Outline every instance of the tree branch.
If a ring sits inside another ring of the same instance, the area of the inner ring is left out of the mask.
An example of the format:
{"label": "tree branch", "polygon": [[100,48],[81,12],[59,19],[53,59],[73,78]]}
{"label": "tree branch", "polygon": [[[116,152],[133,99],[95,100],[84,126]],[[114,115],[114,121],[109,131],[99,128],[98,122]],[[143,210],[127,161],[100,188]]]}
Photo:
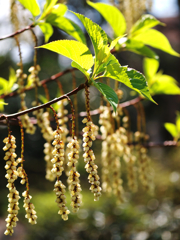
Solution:
{"label": "tree branch", "polygon": [[55,103],[63,99],[67,98],[67,96],[70,96],[75,94],[82,89],[85,88],[85,84],[81,84],[80,86],[75,89],[66,94],[65,94],[62,96],[58,98],[56,98],[52,100],[47,103],[31,108],[28,109],[20,112],[8,115],[6,115],[2,114],[0,117],[0,121],[7,119],[9,119],[16,118],[20,116],[31,112],[36,111],[43,108],[47,108],[48,107],[54,103]]}
{"label": "tree branch", "polygon": [[0,41],[5,39],[13,37],[24,32],[33,28],[34,27],[36,26],[34,24],[30,24],[32,25],[27,26],[24,28],[13,33],[9,35],[7,35],[3,37],[0,38]]}

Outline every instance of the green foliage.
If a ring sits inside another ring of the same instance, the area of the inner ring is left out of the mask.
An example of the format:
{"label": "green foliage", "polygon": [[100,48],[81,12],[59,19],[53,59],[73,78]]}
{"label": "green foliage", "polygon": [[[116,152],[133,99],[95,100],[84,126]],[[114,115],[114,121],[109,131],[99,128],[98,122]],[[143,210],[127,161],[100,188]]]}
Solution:
{"label": "green foliage", "polygon": [[137,35],[133,37],[132,38],[137,41],[141,42],[152,47],[159,49],[170,54],[178,57],[180,56],[177,52],[173,50],[168,40],[163,34],[158,31],[154,29],[149,29],[145,31],[144,31]]}
{"label": "green foliage", "polygon": [[[108,39],[106,33],[102,30],[100,26],[93,22],[89,19],[80,14],[74,13],[81,21],[85,27],[91,39],[94,48],[95,54],[95,62],[94,62],[92,55],[87,47],[83,44],[79,42],[67,40],[62,40],[49,43],[40,47],[41,48],[45,48],[47,49],[63,55],[69,58],[73,61],[72,66],[80,70],[88,79],[89,83],[94,85],[108,100],[114,109],[117,107],[117,97],[114,92],[111,91],[110,96],[106,92],[111,90],[107,90],[103,85],[94,83],[94,81],[101,77],[109,77],[113,79],[121,82],[144,96],[148,99],[154,102],[150,95],[146,80],[142,74],[133,69],[129,69],[126,67],[121,67],[118,61],[111,53],[111,49],[115,46],[118,41],[120,37],[116,38],[108,47]],[[94,63],[94,70],[92,76],[90,76],[91,68]],[[113,102],[111,99],[113,95]]]}
{"label": "green foliage", "polygon": [[180,89],[177,84],[178,84],[176,80],[173,77],[163,74],[160,70],[157,74],[157,71],[159,67],[159,63],[157,60],[153,59],[146,58],[145,57],[143,67],[144,65],[144,72],[149,85],[150,91],[150,92],[152,95],[159,94],[166,94],[173,95],[180,94]]}
{"label": "green foliage", "polygon": [[114,111],[116,112],[116,110],[118,103],[118,98],[116,94],[113,89],[108,86],[108,85],[98,82],[93,81],[93,85],[99,90],[108,101],[111,105],[112,106]]}
{"label": "green foliage", "polygon": [[53,12],[54,5],[57,3],[57,0],[47,0],[44,6],[43,12],[39,19],[37,20],[41,20],[44,19],[48,15]]}
{"label": "green foliage", "polygon": [[31,12],[34,17],[38,16],[40,13],[40,9],[38,4],[36,0],[18,0],[23,6]]}
{"label": "green foliage", "polygon": [[80,14],[76,13],[74,13],[81,21],[86,29],[90,37],[94,48],[95,54],[95,61],[94,72],[96,72],[98,68],[99,65],[105,61],[105,59],[110,52],[108,48],[108,39],[106,34],[99,25],[93,22],[89,19]]}
{"label": "green foliage", "polygon": [[45,42],[48,42],[50,37],[51,37],[53,33],[53,29],[51,25],[52,24],[46,23],[39,23],[39,26],[44,35],[45,39]]}
{"label": "green foliage", "polygon": [[120,11],[115,7],[111,5],[103,3],[95,3],[88,1],[86,2],[92,7],[96,9],[105,19],[110,25],[112,28],[114,32],[114,37],[122,36],[125,33],[126,29],[126,22],[124,17]]}
{"label": "green foliage", "polygon": [[133,39],[123,38],[122,45],[122,46],[124,45],[126,50],[128,50],[137,54],[139,54],[146,57],[150,58],[159,59],[159,56],[152,50],[143,43],[135,40]]}
{"label": "green foliage", "polygon": [[163,23],[162,23],[153,16],[148,14],[144,14],[146,15],[142,15],[142,16],[132,27],[130,31],[130,36],[128,37],[132,38],[132,37],[137,35],[141,33],[146,31],[146,30],[151,28],[154,27],[159,24],[164,25]]}
{"label": "green foliage", "polygon": [[[0,95],[4,94],[8,94],[11,93],[12,90],[15,90],[16,87],[14,83],[16,82],[16,77],[15,72],[13,68],[10,68],[9,81],[1,77],[0,78]],[[4,102],[4,99],[0,99],[0,111],[3,111],[4,109],[4,105],[6,105],[8,104]]]}
{"label": "green foliage", "polygon": [[155,103],[151,96],[150,95],[147,83],[144,76],[139,72],[133,69],[128,69],[130,68],[120,66],[120,65],[117,59],[116,60],[113,64],[112,61],[107,67],[107,69],[103,76],[104,77],[109,77],[123,83],[130,88],[136,91],[144,96],[148,99]]}
{"label": "green foliage", "polygon": [[79,69],[81,71],[88,77],[89,75],[88,71],[93,65],[94,61],[91,53],[87,47],[87,46],[80,42],[79,42],[72,40],[58,40],[60,41],[55,41],[41,46],[38,48],[44,48],[55,52],[69,58],[73,61],[72,65]]}

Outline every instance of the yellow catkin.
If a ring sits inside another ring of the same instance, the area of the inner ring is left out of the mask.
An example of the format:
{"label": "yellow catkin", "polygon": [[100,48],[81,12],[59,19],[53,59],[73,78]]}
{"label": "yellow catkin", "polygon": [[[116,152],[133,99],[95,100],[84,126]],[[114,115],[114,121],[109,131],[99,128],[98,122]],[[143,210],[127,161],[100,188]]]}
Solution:
{"label": "yellow catkin", "polygon": [[80,181],[79,179],[80,175],[77,170],[76,167],[77,162],[79,158],[79,145],[78,141],[76,137],[75,137],[68,143],[67,147],[71,150],[70,151],[68,154],[68,165],[70,169],[70,170],[68,178],[69,188],[71,195],[71,204],[73,213],[78,211],[81,204],[81,197],[80,193],[82,190],[80,185]]}
{"label": "yellow catkin", "polygon": [[8,181],[7,188],[9,189],[8,200],[9,202],[8,207],[8,211],[9,213],[7,218],[6,219],[7,224],[6,225],[6,231],[3,233],[6,235],[12,235],[14,231],[13,229],[16,225],[16,223],[18,220],[17,216],[19,208],[18,205],[19,205],[18,201],[20,197],[19,194],[19,193],[14,185],[14,181],[16,180],[18,176],[17,167],[18,164],[15,159],[16,159],[16,152],[15,154],[16,142],[15,137],[12,135],[11,135],[3,140],[4,144],[5,142],[5,147],[4,145],[3,149],[6,153],[5,154],[4,160],[6,161],[5,170],[6,168],[6,173],[5,177],[6,177]]}
{"label": "yellow catkin", "polygon": [[57,198],[56,199],[57,204],[60,210],[58,212],[62,217],[63,220],[68,220],[68,214],[71,212],[67,209],[66,204],[65,187],[59,179],[60,175],[61,176],[64,169],[63,165],[64,161],[64,143],[62,140],[62,135],[63,131],[59,128],[57,130],[53,132],[54,137],[53,146],[54,144],[54,149],[52,152],[53,156],[54,156],[51,161],[53,163],[53,167],[51,171],[56,175],[57,179],[54,186],[54,190]]}
{"label": "yellow catkin", "polygon": [[95,156],[92,149],[91,150],[92,145],[92,141],[96,140],[95,139],[95,137],[94,133],[96,129],[96,128],[91,121],[90,121],[86,118],[84,118],[82,122],[86,124],[86,127],[83,128],[83,145],[84,155],[83,153],[84,160],[86,164],[85,166],[86,170],[89,174],[88,178],[91,185],[90,189],[93,194],[94,192],[94,201],[97,201],[101,195],[101,190],[99,178],[97,170],[98,166],[95,164],[94,159],[95,161]]}
{"label": "yellow catkin", "polygon": [[26,215],[25,216],[28,220],[30,224],[35,225],[33,224],[37,224],[36,220],[37,218],[37,217],[35,209],[34,204],[30,202],[32,198],[31,194],[30,196],[28,191],[24,191],[22,194],[23,198],[24,196],[24,202],[23,200],[24,204],[23,207],[24,207],[26,211]]}
{"label": "yellow catkin", "polygon": [[[18,89],[17,91],[21,99],[21,107],[20,111],[26,110],[27,108],[25,100],[26,93],[24,92],[25,88],[24,85],[24,81],[27,77],[27,75],[23,73],[22,69],[17,69],[16,74],[17,79]],[[28,115],[29,114],[23,114],[25,115],[20,116],[23,127],[25,128],[27,133],[31,134],[35,134],[34,133],[36,129],[36,127],[32,124]]]}

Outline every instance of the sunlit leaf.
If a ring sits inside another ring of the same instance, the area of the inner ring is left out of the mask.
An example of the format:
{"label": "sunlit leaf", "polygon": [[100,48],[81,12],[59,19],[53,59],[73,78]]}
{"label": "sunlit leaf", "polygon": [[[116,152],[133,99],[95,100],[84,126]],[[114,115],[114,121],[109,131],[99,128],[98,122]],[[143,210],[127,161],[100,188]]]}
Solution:
{"label": "sunlit leaf", "polygon": [[0,111],[3,112],[4,110],[4,105],[8,105],[8,103],[6,103],[5,104],[4,99],[0,99]]}
{"label": "sunlit leaf", "polygon": [[13,86],[17,79],[16,74],[14,69],[10,67],[9,81],[9,85],[8,83],[9,87],[10,91],[11,90]]}
{"label": "sunlit leaf", "polygon": [[72,40],[59,40],[41,46],[37,48],[44,48],[62,55],[69,58],[74,62],[76,63],[76,66],[79,65],[79,67],[85,71],[89,70],[93,65],[94,63],[94,61],[91,53],[87,47],[87,46],[80,42],[79,42]]}
{"label": "sunlit leaf", "polygon": [[107,85],[99,82],[95,82],[94,80],[93,84],[103,95],[106,98],[113,108],[114,111],[116,112],[117,107],[118,103],[118,99],[117,95],[112,88],[111,88]]}
{"label": "sunlit leaf", "polygon": [[46,22],[48,22],[54,26],[62,30],[80,42],[84,43],[85,44],[86,44],[86,40],[84,34],[82,30],[79,26],[69,19],[66,18],[62,16],[58,18],[55,17],[54,19],[52,18],[51,17],[50,21],[48,17]]}
{"label": "sunlit leaf", "polygon": [[172,77],[168,75],[163,75],[160,73],[159,73],[155,75],[150,82],[150,91],[153,95],[156,94],[164,94],[173,95],[180,94],[180,89],[177,84],[178,84],[176,80]]}
{"label": "sunlit leaf", "polygon": [[51,37],[53,33],[53,29],[51,25],[52,24],[46,23],[42,23],[38,24],[40,28],[43,33],[45,38],[45,42],[48,42],[50,37]]}
{"label": "sunlit leaf", "polygon": [[126,22],[124,17],[120,11],[115,7],[111,5],[103,3],[95,3],[88,1],[86,2],[92,7],[96,9],[105,19],[110,25],[114,31],[115,37],[121,36],[125,33],[126,29]]}
{"label": "sunlit leaf", "polygon": [[54,21],[58,18],[62,16],[66,13],[67,9],[67,6],[63,4],[56,4],[53,8],[51,12],[46,18],[46,22],[49,22],[50,23]]}
{"label": "sunlit leaf", "polygon": [[123,83],[130,88],[136,91],[144,96],[148,99],[155,103],[155,102],[152,98],[149,92],[149,89],[146,81],[144,75],[137,71],[136,70],[125,67],[120,66],[120,65],[117,59],[115,64],[109,64],[107,67],[107,69],[103,76],[105,77],[109,77]]}
{"label": "sunlit leaf", "polygon": [[130,39],[124,38],[124,42],[121,43],[122,47],[126,48],[125,49],[135,53],[149,58],[153,58],[158,60],[159,59],[158,55],[143,43],[139,41],[133,40],[135,39]]}
{"label": "sunlit leaf", "polygon": [[40,20],[44,19],[48,14],[50,14],[53,9],[54,6],[58,0],[47,0],[44,6],[44,8],[42,14],[39,19]]}
{"label": "sunlit leaf", "polygon": [[178,131],[176,125],[172,123],[165,123],[164,126],[169,133],[175,138],[179,137],[178,136]]}
{"label": "sunlit leaf", "polygon": [[93,22],[89,19],[80,14],[72,12],[80,19],[87,31],[90,37],[94,48],[95,54],[95,71],[94,69],[95,73],[97,69],[104,60],[110,53],[110,51],[108,47],[108,39],[106,34],[99,25]]}
{"label": "sunlit leaf", "polygon": [[156,73],[159,67],[159,61],[155,60],[157,59],[148,58],[144,58],[143,63],[143,69],[146,77],[148,78],[152,78]]}
{"label": "sunlit leaf", "polygon": [[7,80],[1,77],[0,78],[0,94],[4,94],[8,93],[8,84],[9,84]]}
{"label": "sunlit leaf", "polygon": [[149,29],[133,37],[133,39],[141,42],[150,46],[161,50],[175,56],[180,56],[180,54],[173,50],[168,40],[165,35],[164,35],[158,31],[154,29]]}
{"label": "sunlit leaf", "polygon": [[37,1],[35,0],[18,0],[23,6],[31,12],[34,17],[38,16],[40,13],[40,8]]}
{"label": "sunlit leaf", "polygon": [[146,15],[142,15],[140,19],[133,25],[130,31],[130,36],[139,34],[144,31],[150,28],[154,27],[159,24],[164,25],[163,23],[162,23],[153,16],[149,14],[144,14]]}

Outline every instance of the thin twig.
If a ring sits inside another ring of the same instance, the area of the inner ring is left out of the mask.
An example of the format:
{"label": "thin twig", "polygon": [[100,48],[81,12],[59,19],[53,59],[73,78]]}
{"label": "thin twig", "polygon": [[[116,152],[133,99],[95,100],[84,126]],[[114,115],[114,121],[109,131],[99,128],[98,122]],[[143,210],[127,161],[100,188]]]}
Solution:
{"label": "thin twig", "polygon": [[55,103],[63,99],[67,98],[67,96],[70,96],[76,94],[76,93],[84,88],[85,88],[85,84],[81,84],[80,86],[66,94],[58,98],[56,98],[52,100],[47,103],[31,108],[28,109],[20,112],[8,115],[4,115],[4,114],[0,116],[0,121],[6,119],[16,118],[20,116],[37,110],[48,107],[54,103]]}
{"label": "thin twig", "polygon": [[35,26],[36,25],[32,24],[28,26],[27,26],[24,28],[13,33],[0,38],[0,41],[5,39],[10,38],[22,33],[35,27]]}

